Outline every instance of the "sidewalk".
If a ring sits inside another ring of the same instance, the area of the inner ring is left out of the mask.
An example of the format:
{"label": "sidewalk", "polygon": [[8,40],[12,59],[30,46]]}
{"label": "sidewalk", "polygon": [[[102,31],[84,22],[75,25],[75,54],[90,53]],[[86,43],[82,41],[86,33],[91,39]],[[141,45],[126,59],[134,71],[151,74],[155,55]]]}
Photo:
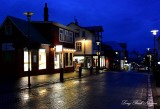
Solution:
{"label": "sidewalk", "polygon": [[154,103],[157,103],[154,105],[154,109],[160,109],[160,85],[158,88],[156,85],[155,81],[153,77],[151,77],[152,82],[152,86],[153,98]]}
{"label": "sidewalk", "polygon": [[[3,78],[4,81],[2,82],[0,82],[0,86],[1,88],[0,93],[2,94],[8,92],[19,90],[27,89],[28,87],[28,77],[26,76],[27,77],[22,77],[15,80],[12,79],[7,77],[8,78]],[[34,76],[30,76],[31,89],[32,88],[37,87],[49,84],[51,84],[55,83],[60,82],[60,73],[56,73],[54,74],[42,75]],[[71,80],[71,79],[75,79],[79,78],[79,72],[76,71],[72,72],[64,73],[64,81]],[[90,70],[88,69],[82,69],[82,73],[81,77],[90,76]],[[93,72],[94,75],[96,73],[94,69]],[[104,72],[101,69],[100,73]]]}

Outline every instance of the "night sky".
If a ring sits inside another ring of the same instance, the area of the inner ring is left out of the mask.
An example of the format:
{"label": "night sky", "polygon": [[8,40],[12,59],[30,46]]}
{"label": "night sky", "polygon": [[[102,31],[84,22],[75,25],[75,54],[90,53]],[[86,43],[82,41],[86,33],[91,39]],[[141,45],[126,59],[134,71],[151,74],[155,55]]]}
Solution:
{"label": "night sky", "polygon": [[[102,25],[104,30],[103,35],[103,41],[112,41],[123,42],[127,43],[128,49],[130,52],[134,49],[140,52],[146,51],[146,48],[153,48],[153,36],[150,31],[153,29],[160,29],[160,0],[1,0],[0,15],[0,24],[2,24],[7,15],[13,16],[27,20],[26,16],[23,15],[24,12],[29,11],[33,12],[34,14],[31,19],[32,21],[39,20],[43,20],[43,12],[44,4],[48,2],[49,14],[49,20],[57,22],[66,25],[74,21],[74,16],[78,21],[80,26],[93,26]],[[157,36],[157,38],[160,34],[160,31]]]}

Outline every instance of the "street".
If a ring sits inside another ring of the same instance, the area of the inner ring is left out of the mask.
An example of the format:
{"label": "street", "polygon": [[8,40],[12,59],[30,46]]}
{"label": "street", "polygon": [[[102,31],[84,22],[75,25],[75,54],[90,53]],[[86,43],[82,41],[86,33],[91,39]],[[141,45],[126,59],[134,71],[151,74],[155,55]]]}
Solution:
{"label": "street", "polygon": [[23,89],[10,92],[2,93],[0,95],[0,109],[148,109],[147,105],[148,101],[147,95],[148,81],[148,74],[146,73],[132,72],[107,72],[96,75],[88,76],[89,77],[78,78],[70,80],[68,80],[62,83],[59,82],[50,84],[46,84],[41,86],[33,87],[30,89]]}

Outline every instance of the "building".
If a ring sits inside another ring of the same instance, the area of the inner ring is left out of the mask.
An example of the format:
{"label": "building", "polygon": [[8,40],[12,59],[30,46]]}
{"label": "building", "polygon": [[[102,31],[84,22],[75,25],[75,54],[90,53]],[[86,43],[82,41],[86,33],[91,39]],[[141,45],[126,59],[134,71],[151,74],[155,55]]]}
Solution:
{"label": "building", "polygon": [[[102,26],[98,26],[84,27],[79,26],[77,20],[74,24],[73,22],[69,24],[68,23],[68,28],[69,27],[79,32],[75,35],[75,47],[76,51],[74,57],[74,62],[79,66],[80,63],[83,67],[90,68],[91,66],[95,67],[98,66],[98,56],[99,58],[99,66],[102,67],[100,68],[105,67],[105,58],[101,49],[102,39],[102,34],[103,30]],[[77,68],[76,66],[75,64],[75,68]]]}
{"label": "building", "polygon": [[[3,23],[0,30],[1,32],[1,37],[0,35],[1,40],[0,44],[1,52],[1,70],[6,72],[0,72],[4,74],[5,75],[22,76],[26,75],[28,70],[29,62],[28,63],[29,58],[30,57],[30,67],[31,71],[36,72],[37,72],[37,69],[46,70],[47,66],[47,60],[45,57],[48,55],[49,47],[52,44],[44,38],[31,24],[28,25],[28,22],[24,20],[10,16],[8,16]],[[30,31],[30,33],[28,33],[28,27],[29,25]],[[30,53],[29,53],[28,52],[28,48],[30,48]],[[29,40],[30,40],[30,44],[28,45]],[[41,59],[38,58],[41,57]],[[30,56],[29,56],[28,55],[30,54]]]}
{"label": "building", "polygon": [[109,59],[109,69],[112,70],[121,70],[128,69],[128,61],[127,63],[128,56],[127,47],[126,43],[120,43],[113,41],[107,41],[109,42],[104,42],[104,43],[107,47],[105,54],[107,54],[107,56]]}
{"label": "building", "polygon": [[22,76],[26,76],[30,71],[30,75],[34,75],[47,74],[55,73],[59,72],[59,68],[63,68],[67,71],[73,71],[73,58],[75,50],[74,47],[75,49],[74,43],[76,30],[74,30],[64,25],[55,22],[49,21],[48,20],[48,11],[47,4],[45,4],[44,13],[44,21],[31,21],[31,22],[21,19],[10,16],[6,17],[0,29],[0,62],[1,70],[4,71],[0,75],[8,75],[21,77]]}
{"label": "building", "polygon": [[32,22],[32,23],[46,39],[50,41],[53,45],[51,49],[52,53],[50,54],[52,58],[50,59],[51,63],[50,67],[51,71],[56,71],[60,69],[61,68],[63,68],[68,71],[73,71],[73,58],[75,50],[74,39],[74,38],[76,31],[68,27],[61,24],[55,22],[45,21],[35,21],[37,22]]}

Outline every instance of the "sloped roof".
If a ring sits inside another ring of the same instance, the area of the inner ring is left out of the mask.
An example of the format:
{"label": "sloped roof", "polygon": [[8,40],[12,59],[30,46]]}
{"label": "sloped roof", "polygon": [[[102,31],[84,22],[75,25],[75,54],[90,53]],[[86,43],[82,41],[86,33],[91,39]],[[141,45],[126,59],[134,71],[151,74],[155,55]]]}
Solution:
{"label": "sloped roof", "polygon": [[34,21],[32,22],[33,24],[36,23],[40,24],[44,23],[42,24],[46,23],[44,24],[48,23],[53,25],[59,27],[72,31],[77,32],[77,31],[71,28],[69,28],[69,27],[64,25],[57,22],[49,21],[44,21],[46,22],[42,21]]}
{"label": "sloped roof", "polygon": [[119,43],[118,43],[114,41],[107,41],[109,42],[104,42],[105,44],[111,46],[113,50],[117,51],[121,51],[126,50],[120,46]]}
{"label": "sloped roof", "polygon": [[86,27],[82,27],[90,31],[92,31],[103,32],[103,27],[101,26],[90,26]]}
{"label": "sloped roof", "polygon": [[[91,32],[85,28],[80,26],[81,25],[78,25],[73,22],[72,22],[67,25],[69,28],[70,25],[74,25],[81,29],[85,30],[86,31]],[[78,32],[77,29],[76,32]]]}
{"label": "sloped roof", "polygon": [[[16,18],[12,16],[8,16],[7,19],[8,17],[17,28],[17,30],[18,28],[20,32],[21,31],[24,36],[28,37],[28,21],[26,21],[22,19]],[[29,23],[30,31],[30,36],[31,40],[33,40],[39,43],[44,44],[50,44],[50,42],[43,37],[38,31],[39,30],[37,30],[30,24]]]}

